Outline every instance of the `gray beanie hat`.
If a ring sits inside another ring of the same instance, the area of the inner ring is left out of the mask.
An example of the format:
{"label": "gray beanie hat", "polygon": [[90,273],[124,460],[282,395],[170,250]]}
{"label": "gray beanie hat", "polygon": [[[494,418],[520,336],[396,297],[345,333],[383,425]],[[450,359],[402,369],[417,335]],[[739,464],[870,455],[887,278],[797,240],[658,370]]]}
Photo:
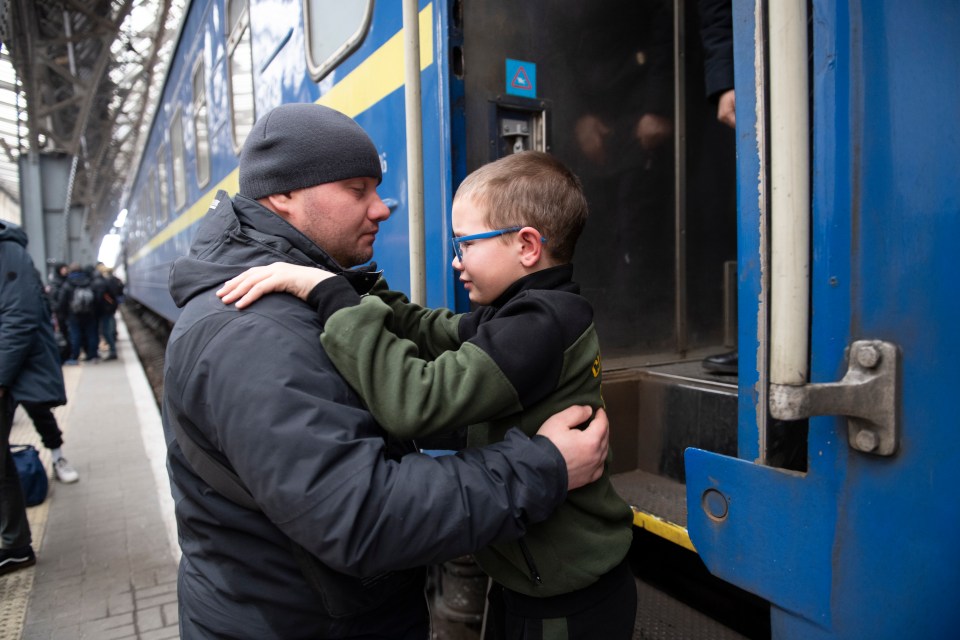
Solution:
{"label": "gray beanie hat", "polygon": [[281,104],[257,120],[246,140],[241,153],[239,167],[239,193],[252,199],[259,199],[271,195],[356,177],[370,177],[382,180],[380,160],[375,146],[369,136],[354,120],[342,113],[315,103]]}

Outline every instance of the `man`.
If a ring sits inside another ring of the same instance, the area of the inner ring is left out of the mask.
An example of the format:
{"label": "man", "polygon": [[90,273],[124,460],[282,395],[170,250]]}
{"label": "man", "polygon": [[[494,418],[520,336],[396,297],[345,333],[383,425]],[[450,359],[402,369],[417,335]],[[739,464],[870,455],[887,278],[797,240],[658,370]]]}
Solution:
{"label": "man", "polygon": [[95,309],[100,339],[106,343],[108,350],[108,354],[103,360],[117,360],[116,337],[116,322],[115,315],[119,305],[123,300],[124,286],[121,280],[113,274],[113,270],[102,263],[98,263],[93,274],[93,288],[95,295]]}
{"label": "man", "polygon": [[71,355],[63,364],[74,365],[79,364],[79,356],[81,349],[85,352],[85,361],[99,363],[98,347],[99,338],[95,305],[95,294],[92,287],[92,267],[83,268],[76,262],[69,266],[67,278],[60,290],[57,305],[58,312],[67,316],[70,337]]}
{"label": "man", "polygon": [[26,249],[27,236],[18,226],[0,220],[0,448],[0,565],[0,575],[35,564],[36,560],[31,544],[31,534],[18,475],[8,446],[16,403],[30,403],[50,407],[64,404],[66,399],[57,346],[54,338],[52,321],[40,278]]}
{"label": "man", "polygon": [[[708,100],[717,105],[717,120],[735,130],[736,114],[734,80],[732,9],[731,0],[700,0],[699,5],[701,24],[701,36],[704,52],[704,64],[706,92]],[[715,373],[736,375],[738,371],[738,348],[734,350],[706,357],[702,362],[702,367],[706,370]],[[731,147],[731,158],[734,151]]]}
{"label": "man", "polygon": [[[606,419],[602,411],[583,432],[573,428],[589,419],[589,409],[576,406],[551,418],[533,439],[513,430],[502,443],[439,458],[411,454],[412,445],[388,437],[330,363],[317,337],[322,331],[315,308],[290,295],[271,295],[249,311],[222,304],[215,292],[222,284],[250,267],[284,261],[341,272],[360,293],[368,290],[378,277],[367,269],[343,270],[370,261],[378,226],[391,214],[375,191],[382,174],[377,150],[365,132],[346,115],[315,104],[282,105],[263,116],[250,132],[240,157],[240,192],[231,200],[220,191],[199,230],[189,256],[176,261],[169,280],[172,297],[184,309],[167,344],[163,416],[182,552],[178,590],[182,638],[425,638],[429,636],[422,566],[460,556],[498,540],[520,537],[528,524],[544,520],[566,497],[566,492],[600,477],[606,452]],[[337,299],[322,299],[320,304],[337,306]]]}

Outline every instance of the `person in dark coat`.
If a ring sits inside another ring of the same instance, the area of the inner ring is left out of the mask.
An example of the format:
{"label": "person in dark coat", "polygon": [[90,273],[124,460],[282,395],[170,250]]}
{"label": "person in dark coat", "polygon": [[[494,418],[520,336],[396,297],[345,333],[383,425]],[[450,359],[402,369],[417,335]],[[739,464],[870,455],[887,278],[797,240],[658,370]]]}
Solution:
{"label": "person in dark coat", "polygon": [[[79,474],[63,455],[63,435],[53,411],[48,404],[25,401],[21,403],[41,438],[43,446],[50,451],[55,477],[59,482],[72,483],[79,481]],[[50,276],[50,282],[45,291],[45,298],[51,318],[54,323],[54,334],[61,363],[67,360],[70,354],[69,340],[65,346],[61,344],[67,325],[66,315],[55,313],[57,299],[69,272],[68,265],[57,262]],[[61,339],[56,339],[57,332],[60,332]]]}
{"label": "person in dark coat", "polygon": [[95,305],[99,334],[102,341],[106,343],[108,350],[105,360],[117,360],[116,337],[116,320],[115,315],[124,295],[124,283],[113,274],[113,270],[102,263],[98,263],[94,271],[93,286],[96,298]]}
{"label": "person in dark coat", "polygon": [[[378,151],[364,131],[348,116],[317,104],[286,104],[262,115],[250,132],[241,155],[237,196],[218,192],[198,231],[189,255],[176,261],[170,275],[170,293],[182,311],[168,342],[164,370],[163,420],[182,556],[178,584],[180,634],[184,638],[394,638],[426,640],[430,635],[423,566],[455,558],[497,541],[520,537],[531,523],[545,520],[571,490],[600,477],[606,452],[606,419],[603,412],[583,431],[575,428],[591,416],[588,407],[572,407],[548,420],[533,438],[512,429],[501,443],[438,458],[417,453],[414,444],[389,437],[329,361],[317,336],[322,328],[315,309],[293,295],[272,295],[248,311],[225,306],[215,293],[225,281],[252,267],[284,260],[341,273],[365,293],[379,276],[357,266],[370,261],[378,227],[391,213],[375,191],[382,175]],[[213,459],[237,481],[225,486],[201,467],[203,458]]]}
{"label": "person in dark coat", "polygon": [[[64,364],[71,365],[78,364],[81,350],[85,353],[85,361],[99,362],[98,348],[99,338],[95,305],[95,293],[92,287],[93,283],[90,269],[84,269],[78,264],[70,264],[69,272],[59,295],[57,309],[67,317],[70,339],[71,352],[70,357]],[[86,300],[89,295],[89,304]]]}
{"label": "person in dark coat", "polygon": [[[701,37],[704,53],[705,88],[708,100],[717,105],[717,120],[734,129],[736,120],[734,76],[732,11],[731,0],[700,0],[699,7],[701,26]],[[708,356],[701,362],[704,369],[715,373],[734,374],[738,373],[738,349],[727,352]]]}
{"label": "person in dark coat", "polygon": [[65,404],[66,398],[61,368],[48,305],[40,278],[26,249],[27,237],[23,230],[11,223],[0,220],[0,337],[0,467],[0,574],[33,565],[36,561],[20,482],[9,448],[9,438],[17,403],[41,404],[48,407]]}

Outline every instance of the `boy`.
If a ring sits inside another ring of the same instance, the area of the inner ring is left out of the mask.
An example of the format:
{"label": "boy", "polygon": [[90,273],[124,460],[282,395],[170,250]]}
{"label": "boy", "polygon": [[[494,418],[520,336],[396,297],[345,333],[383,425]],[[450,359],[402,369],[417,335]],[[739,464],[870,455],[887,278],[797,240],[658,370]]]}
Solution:
{"label": "boy", "polygon": [[[287,291],[315,304],[321,287],[330,303],[317,308],[325,325],[321,340],[329,357],[387,431],[408,440],[467,424],[469,445],[481,445],[500,440],[512,425],[532,434],[548,415],[572,403],[602,407],[599,345],[592,319],[592,309],[572,280],[572,256],[588,212],[579,179],[551,155],[524,151],[485,165],[466,178],[453,201],[454,266],[477,309],[462,315],[414,306],[400,293],[389,291],[381,278],[372,295],[360,299],[344,278],[312,268],[280,264],[252,269],[231,280],[218,293],[223,301],[243,308],[268,291]],[[492,545],[476,554],[477,561],[496,583],[489,594],[488,637],[563,638],[631,638],[636,604],[635,583],[625,561],[632,537],[630,508],[611,487],[608,468],[597,482],[575,490],[548,520],[532,526],[520,541]],[[425,523],[425,526],[456,527],[456,522]]]}

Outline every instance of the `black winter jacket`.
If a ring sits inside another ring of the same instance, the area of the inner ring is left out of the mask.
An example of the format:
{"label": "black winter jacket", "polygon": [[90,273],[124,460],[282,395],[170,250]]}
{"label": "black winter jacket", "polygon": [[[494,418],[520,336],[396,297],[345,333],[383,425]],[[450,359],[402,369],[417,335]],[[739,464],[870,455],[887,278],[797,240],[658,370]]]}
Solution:
{"label": "black winter jacket", "polygon": [[[342,271],[323,251],[283,220],[254,201],[238,196],[232,202],[220,191],[201,226],[189,257],[177,261],[169,279],[172,297],[183,310],[167,345],[163,419],[182,552],[178,593],[182,637],[316,638],[378,632],[395,634],[404,616],[426,614],[408,605],[411,595],[422,603],[420,573],[411,588],[408,574],[392,574],[384,604],[367,615],[331,617],[326,603],[306,583],[290,549],[294,541],[337,572],[365,578],[453,558],[499,540],[522,536],[528,523],[544,520],[565,497],[567,479],[563,459],[548,440],[513,431],[503,443],[442,458],[403,454],[404,444],[389,440],[327,358],[317,337],[323,328],[313,308],[289,294],[270,295],[244,311],[223,304],[214,293],[225,281],[247,268],[280,260]],[[174,421],[200,435],[213,455],[234,469],[262,510],[249,512],[216,493],[191,470],[174,436]],[[354,271],[353,280],[374,281]]]}
{"label": "black winter jacket", "polygon": [[17,226],[0,220],[0,326],[0,387],[8,387],[15,402],[28,402],[56,406],[67,403],[58,351],[53,332],[52,317],[40,278],[26,249],[28,236]]}

